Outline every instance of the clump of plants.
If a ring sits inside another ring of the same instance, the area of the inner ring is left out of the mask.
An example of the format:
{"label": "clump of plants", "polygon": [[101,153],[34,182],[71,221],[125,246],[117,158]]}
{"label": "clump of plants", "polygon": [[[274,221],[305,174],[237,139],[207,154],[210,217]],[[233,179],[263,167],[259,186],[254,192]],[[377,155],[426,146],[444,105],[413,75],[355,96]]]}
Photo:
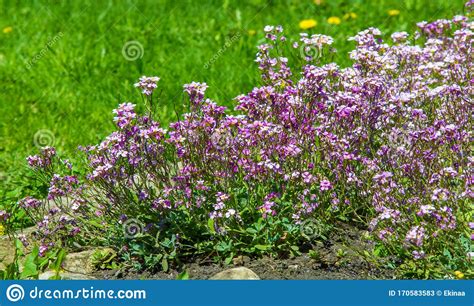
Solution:
{"label": "clump of plants", "polygon": [[[343,69],[334,63],[322,64],[320,55],[331,52],[332,37],[301,34],[301,40],[292,44],[305,61],[300,73],[294,74],[282,52],[289,43],[281,27],[266,26],[265,30],[267,42],[260,46],[257,58],[263,84],[236,98],[237,105],[233,116],[223,107],[205,97],[206,83],[193,83],[183,86],[189,98],[189,111],[166,129],[156,120],[160,102],[155,93],[159,83],[159,77],[142,77],[136,85],[146,98],[146,114],[137,113],[133,103],[122,103],[114,112],[117,129],[99,144],[82,149],[88,164],[86,174],[78,176],[67,161],[60,159],[53,148],[45,148],[39,155],[28,157],[28,163],[49,186],[47,199],[25,198],[18,203],[37,224],[40,255],[55,247],[77,244],[105,245],[117,248],[124,257],[140,268],[168,267],[186,259],[212,257],[229,262],[238,254],[290,256],[299,254],[305,241],[316,239],[337,219],[369,228],[378,256],[394,255],[404,262],[400,267],[404,274],[416,277],[438,277],[454,270],[468,271],[471,267],[474,159],[472,152],[473,102],[474,88],[473,33],[474,23],[466,16],[456,16],[451,20],[418,23],[419,30],[412,35],[402,32],[392,34],[390,42],[384,40],[379,29],[370,28],[351,38],[357,45],[350,55],[354,65]],[[5,211],[0,218],[8,217]]]}

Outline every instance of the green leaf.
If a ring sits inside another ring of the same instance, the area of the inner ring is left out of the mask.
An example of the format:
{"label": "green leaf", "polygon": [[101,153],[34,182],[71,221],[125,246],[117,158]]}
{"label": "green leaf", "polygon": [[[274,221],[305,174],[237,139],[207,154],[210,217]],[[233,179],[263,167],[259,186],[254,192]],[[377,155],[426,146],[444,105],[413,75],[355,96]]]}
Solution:
{"label": "green leaf", "polygon": [[246,231],[247,232],[251,234],[253,234],[258,233],[256,232],[258,231],[253,228],[247,228]]}
{"label": "green leaf", "polygon": [[231,248],[231,244],[228,244],[224,242],[219,242],[216,247],[217,251],[224,252],[230,249]]}
{"label": "green leaf", "polygon": [[180,280],[187,280],[189,279],[189,275],[187,271],[186,270],[182,272],[177,276],[177,278],[175,279]]}
{"label": "green leaf", "polygon": [[449,259],[450,260],[452,260],[452,256],[449,250],[448,249],[444,249],[443,254],[443,255]]}
{"label": "green leaf", "polygon": [[56,260],[54,262],[51,267],[52,267],[53,270],[58,271],[61,269],[61,266],[66,256],[66,251],[65,253],[64,249],[61,249],[56,256]]}
{"label": "green leaf", "polygon": [[225,263],[226,265],[230,265],[232,262],[234,255],[232,252],[231,255],[225,259]]}
{"label": "green leaf", "polygon": [[264,251],[271,249],[271,246],[269,245],[255,245],[255,248],[259,250]]}
{"label": "green leaf", "polygon": [[38,276],[38,272],[36,264],[31,259],[27,259],[29,260],[26,260],[23,267],[23,271],[21,273],[21,278],[24,279],[31,277],[36,277]]}
{"label": "green leaf", "polygon": [[163,271],[166,272],[168,271],[169,265],[168,267],[168,262],[166,258],[163,258],[162,263],[161,261]]}
{"label": "green leaf", "polygon": [[214,219],[209,218],[208,221],[208,227],[210,232],[214,235],[216,234],[215,228],[214,225]]}
{"label": "green leaf", "polygon": [[290,248],[295,251],[299,251],[299,247],[295,245],[291,246]]}
{"label": "green leaf", "polygon": [[21,273],[21,278],[23,279],[32,277],[37,278],[37,277],[39,273],[37,267],[36,260],[38,257],[39,250],[37,246],[35,246],[35,247],[31,253],[26,256],[24,262],[23,266],[23,270]]}
{"label": "green leaf", "polygon": [[101,223],[94,220],[88,220],[88,222],[89,224],[94,226],[98,228],[105,228],[105,226]]}
{"label": "green leaf", "polygon": [[23,245],[22,243],[19,239],[15,239],[15,248],[16,254],[19,258],[20,257],[24,255],[23,249]]}
{"label": "green leaf", "polygon": [[348,221],[349,219],[345,216],[342,215],[338,216],[338,220],[339,219],[343,221]]}

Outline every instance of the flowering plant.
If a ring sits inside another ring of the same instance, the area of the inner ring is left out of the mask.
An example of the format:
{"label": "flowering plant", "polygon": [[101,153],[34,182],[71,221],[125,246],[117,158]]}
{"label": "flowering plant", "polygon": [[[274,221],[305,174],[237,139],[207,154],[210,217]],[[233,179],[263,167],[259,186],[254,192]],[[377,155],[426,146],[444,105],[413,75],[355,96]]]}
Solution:
{"label": "flowering plant", "polygon": [[[419,30],[411,36],[405,32],[391,34],[391,43],[383,42],[381,30],[370,28],[351,38],[357,46],[350,54],[353,65],[344,69],[333,63],[320,65],[318,55],[328,51],[333,39],[323,35],[303,36],[292,46],[303,50],[305,63],[300,75],[293,74],[279,46],[288,43],[281,27],[265,26],[267,42],[259,47],[257,58],[264,85],[236,98],[238,115],[226,114],[226,109],[205,97],[206,83],[193,83],[183,86],[189,97],[190,112],[165,129],[154,118],[160,106],[154,94],[159,77],[144,77],[136,84],[146,97],[148,113],[139,115],[132,103],[123,103],[114,111],[117,130],[97,145],[84,148],[89,166],[86,177],[55,174],[55,150],[47,147],[39,156],[28,157],[28,162],[42,177],[50,180],[48,199],[43,201],[29,197],[20,201],[20,206],[35,214],[43,250],[47,250],[62,237],[74,237],[96,243],[120,247],[122,251],[145,261],[154,253],[165,268],[164,259],[176,259],[203,254],[229,258],[239,253],[255,254],[268,253],[280,254],[299,253],[298,248],[307,237],[301,231],[309,219],[328,224],[337,219],[365,224],[371,232],[373,239],[383,252],[423,264],[442,261],[445,256],[464,258],[471,246],[472,232],[468,225],[472,218],[473,178],[472,131],[474,82],[472,48],[474,23],[465,16],[456,16],[451,20],[418,23]],[[460,260],[453,264],[460,270],[467,262]]]}

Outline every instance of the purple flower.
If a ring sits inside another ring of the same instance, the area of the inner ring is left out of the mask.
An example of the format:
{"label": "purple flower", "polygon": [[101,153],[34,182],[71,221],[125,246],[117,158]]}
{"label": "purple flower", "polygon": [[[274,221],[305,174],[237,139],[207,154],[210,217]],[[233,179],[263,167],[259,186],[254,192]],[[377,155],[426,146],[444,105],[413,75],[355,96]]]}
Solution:
{"label": "purple flower", "polygon": [[25,209],[29,209],[33,208],[34,209],[40,207],[42,203],[39,200],[32,197],[28,196],[19,201],[18,204],[21,207]]}
{"label": "purple flower", "polygon": [[142,76],[139,80],[139,82],[134,84],[134,86],[139,88],[141,89],[143,94],[147,96],[152,96],[153,92],[157,87],[157,83],[159,82],[160,78],[155,76],[154,77],[150,77]]}
{"label": "purple flower", "polygon": [[9,217],[11,215],[4,210],[0,210],[0,221],[6,221]]}
{"label": "purple flower", "polygon": [[41,167],[42,165],[42,159],[37,155],[33,155],[35,156],[28,156],[27,159],[28,165],[33,168]]}
{"label": "purple flower", "polygon": [[74,227],[70,232],[70,236],[74,237],[74,236],[78,235],[81,231],[82,230],[78,227]]}
{"label": "purple flower", "polygon": [[390,172],[385,171],[385,172],[380,173],[376,175],[373,177],[374,181],[375,181],[381,184],[384,184],[388,182],[388,178],[389,179],[394,175]]}
{"label": "purple flower", "polygon": [[43,147],[39,155],[28,156],[27,159],[28,164],[31,168],[36,169],[44,169],[50,166],[52,162],[54,157],[56,156],[56,152],[55,148],[51,147]]}
{"label": "purple flower", "polygon": [[232,217],[232,216],[236,215],[236,210],[234,209],[228,209],[226,213],[225,212],[225,217],[228,218]]}
{"label": "purple flower", "polygon": [[119,217],[119,223],[122,224],[127,220],[128,220],[128,219],[127,215],[123,214]]}
{"label": "purple flower", "polygon": [[329,190],[332,189],[332,185],[330,181],[326,180],[322,180],[320,183],[320,190],[323,191]]}
{"label": "purple flower", "polygon": [[272,208],[277,205],[275,204],[277,203],[270,201],[265,201],[263,205],[257,208],[262,212],[262,216],[265,220],[269,215],[273,216],[276,215],[276,211]]}
{"label": "purple flower", "polygon": [[309,184],[313,182],[314,178],[312,174],[308,172],[303,172],[301,175],[302,179],[303,177],[303,182],[307,184]]}
{"label": "purple flower", "polygon": [[26,236],[27,235],[21,234],[18,237],[18,238],[23,245],[24,247],[28,247],[29,245],[29,243]]}
{"label": "purple flower", "polygon": [[417,213],[418,216],[422,216],[428,214],[430,214],[436,210],[434,206],[430,205],[422,205],[421,207],[420,205],[420,209]]}
{"label": "purple flower", "polygon": [[416,226],[412,227],[406,235],[405,241],[412,243],[417,246],[421,246],[425,237],[425,228],[420,226]]}
{"label": "purple flower", "polygon": [[425,253],[422,251],[416,251],[416,250],[412,252],[413,257],[416,261],[417,260],[421,259],[425,257]]}
{"label": "purple flower", "polygon": [[407,32],[396,32],[391,35],[392,40],[395,42],[402,42],[406,41],[409,35]]}
{"label": "purple flower", "polygon": [[114,119],[114,120],[119,128],[122,129],[130,125],[133,119],[136,118],[136,114],[134,111],[135,105],[130,103],[121,103],[118,108],[113,111],[113,113],[117,115]]}
{"label": "purple flower", "polygon": [[139,196],[138,196],[141,201],[146,200],[149,196],[148,192],[146,190],[142,190],[141,192],[140,190]]}
{"label": "purple flower", "polygon": [[49,249],[49,246],[47,245],[42,244],[41,246],[40,244],[39,251],[39,256],[42,257],[44,256]]}
{"label": "purple flower", "polygon": [[184,90],[189,96],[191,102],[193,106],[200,104],[203,100],[205,92],[206,91],[208,87],[206,83],[202,83],[192,82],[192,83],[184,85]]}

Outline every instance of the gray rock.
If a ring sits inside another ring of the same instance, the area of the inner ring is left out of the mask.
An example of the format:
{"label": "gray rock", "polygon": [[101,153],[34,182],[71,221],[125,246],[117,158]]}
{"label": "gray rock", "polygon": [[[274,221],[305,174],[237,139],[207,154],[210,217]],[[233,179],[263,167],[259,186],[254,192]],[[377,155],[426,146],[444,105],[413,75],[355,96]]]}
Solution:
{"label": "gray rock", "polygon": [[298,270],[299,269],[299,265],[295,264],[293,265],[289,265],[288,268],[292,270]]}
{"label": "gray rock", "polygon": [[[80,252],[67,254],[62,266],[65,271],[62,275],[68,279],[72,277],[71,279],[87,279],[85,275],[88,275],[94,272],[96,267],[93,261],[93,255],[100,251],[105,257],[108,254],[116,254],[111,248],[96,248]],[[0,236],[0,269],[4,269],[6,265],[13,262],[15,252],[14,243],[14,239],[12,239],[8,236]],[[30,243],[29,247],[24,250],[25,255],[26,254],[31,251],[31,248],[34,244],[34,239],[31,234],[35,231],[34,227],[22,230],[15,233],[15,236],[22,234],[26,236],[29,243]],[[45,277],[46,280],[53,276],[55,272],[49,271],[44,273],[41,277]],[[23,257],[19,261],[20,267],[23,262]],[[79,278],[81,274],[83,278]]]}
{"label": "gray rock", "polygon": [[[6,265],[12,263],[14,258],[15,250],[14,243],[14,239],[6,235],[2,235],[0,238],[0,269],[4,269]],[[16,232],[13,236],[17,236],[22,234],[26,236],[29,243],[33,242],[31,235],[35,231],[34,227],[30,227]],[[23,252],[29,252],[30,250],[28,248]]]}
{"label": "gray rock", "polygon": [[4,268],[4,263],[10,263],[13,259],[14,253],[12,249],[13,249],[13,245],[11,240],[10,240],[8,236],[0,236],[0,268]]}
{"label": "gray rock", "polygon": [[223,271],[218,273],[210,278],[210,279],[215,280],[260,280],[259,276],[256,273],[249,269],[244,267],[237,267],[239,268],[234,268]]}
{"label": "gray rock", "polygon": [[67,254],[65,259],[63,262],[62,266],[65,271],[72,273],[86,274],[90,274],[96,270],[95,264],[93,261],[93,255],[99,252],[106,253],[114,253],[113,249],[105,248],[97,248],[93,249],[75,253],[71,253]]}
{"label": "gray rock", "polygon": [[244,261],[243,256],[237,256],[239,257],[233,258],[233,263],[235,266],[239,266],[244,265]]}

